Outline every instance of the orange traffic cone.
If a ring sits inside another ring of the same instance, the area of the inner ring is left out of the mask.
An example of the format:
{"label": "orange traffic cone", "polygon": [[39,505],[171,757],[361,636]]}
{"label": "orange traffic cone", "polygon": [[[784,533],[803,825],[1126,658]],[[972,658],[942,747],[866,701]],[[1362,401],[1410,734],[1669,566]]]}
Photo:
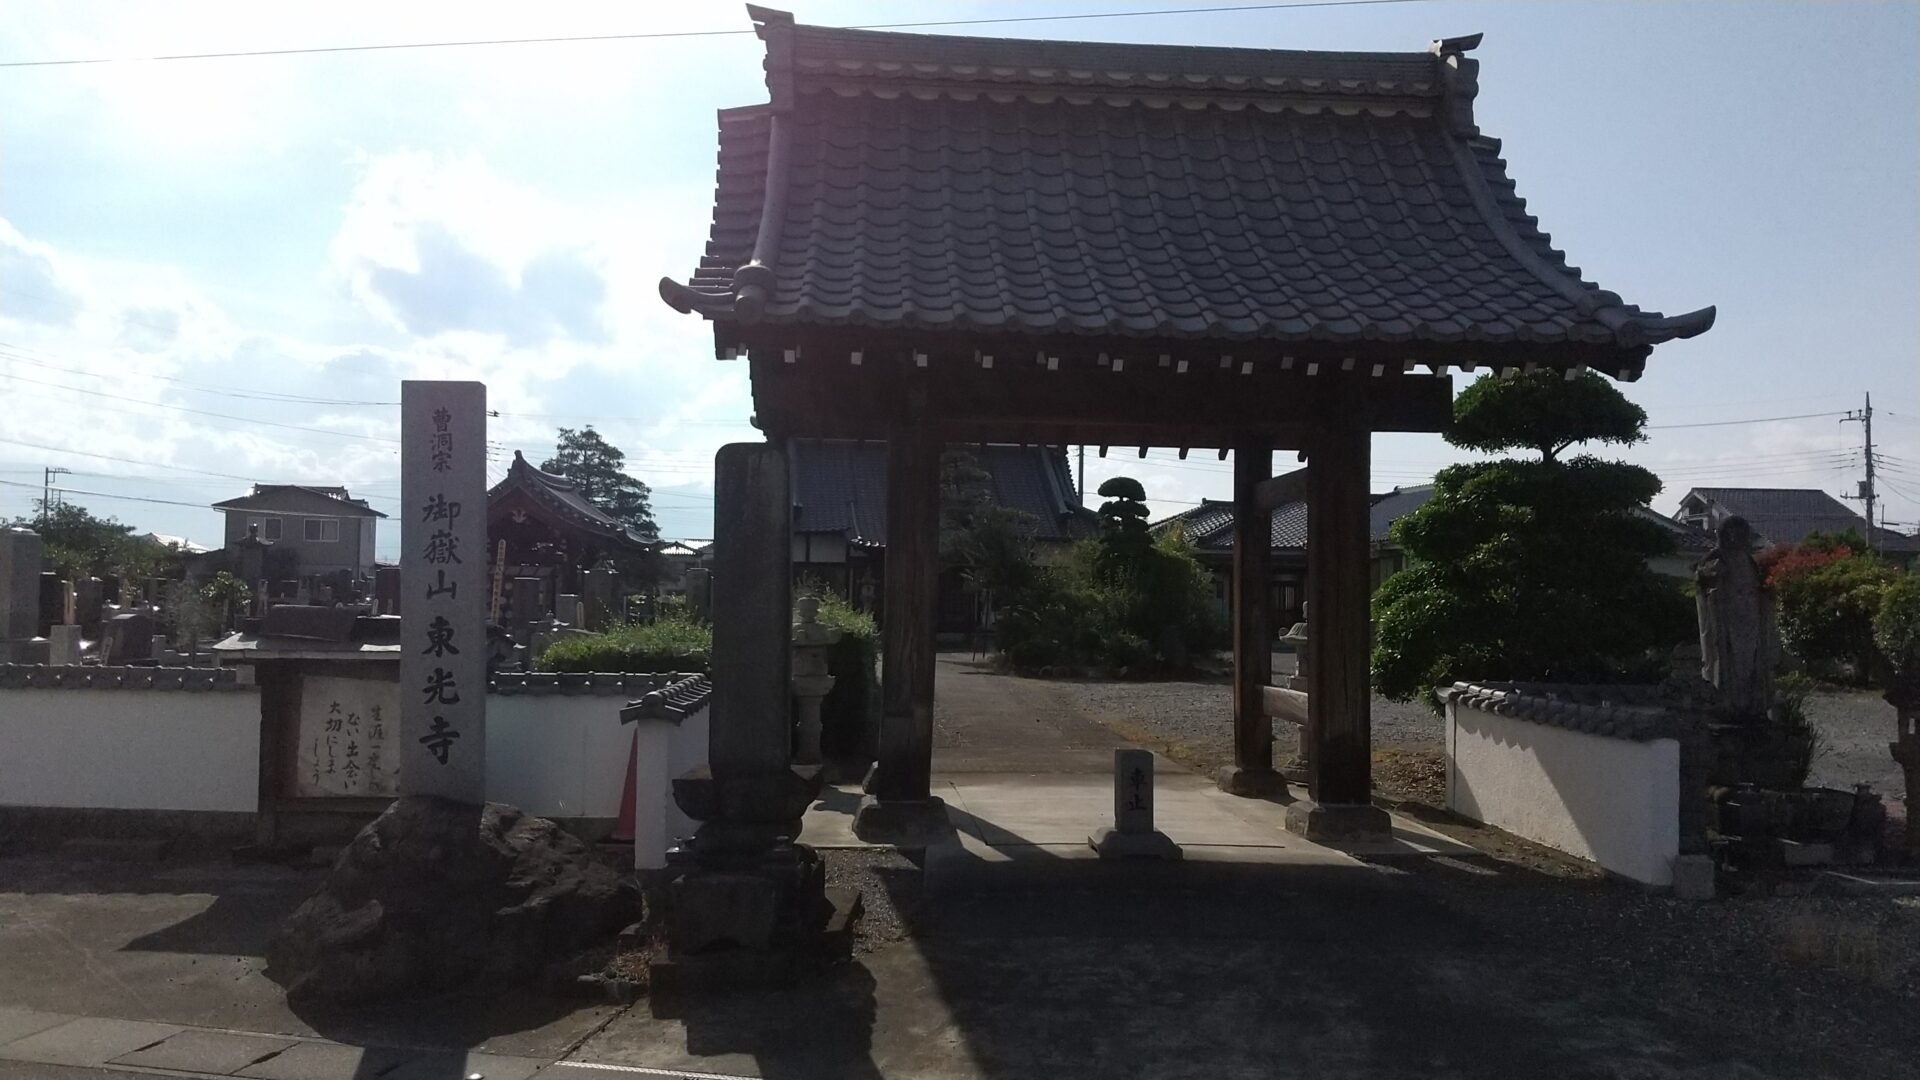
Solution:
{"label": "orange traffic cone", "polygon": [[635,779],[637,768],[637,741],[638,731],[636,725],[628,758],[620,806],[615,824],[607,839],[614,842],[632,843],[635,837],[637,802]]}

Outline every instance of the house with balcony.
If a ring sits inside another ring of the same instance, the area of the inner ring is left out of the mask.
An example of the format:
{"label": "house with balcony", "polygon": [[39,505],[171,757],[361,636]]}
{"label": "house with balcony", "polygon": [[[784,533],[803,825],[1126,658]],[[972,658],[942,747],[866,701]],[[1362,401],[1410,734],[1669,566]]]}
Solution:
{"label": "house with balcony", "polygon": [[366,500],[353,498],[345,487],[280,484],[256,484],[248,495],[213,504],[225,517],[223,550],[236,553],[251,545],[270,545],[275,566],[288,577],[308,579],[338,575],[343,571],[357,578],[373,575],[377,522],[387,516],[369,506]]}

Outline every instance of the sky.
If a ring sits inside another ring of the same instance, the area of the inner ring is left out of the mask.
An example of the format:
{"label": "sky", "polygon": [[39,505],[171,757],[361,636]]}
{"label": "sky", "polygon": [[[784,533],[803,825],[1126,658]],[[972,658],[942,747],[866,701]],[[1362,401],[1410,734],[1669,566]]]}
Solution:
{"label": "sky", "polygon": [[[219,543],[218,502],[261,482],[343,484],[388,514],[397,511],[399,380],[478,377],[489,385],[496,480],[518,449],[537,463],[552,452],[556,427],[591,424],[626,452],[668,538],[711,537],[711,455],[726,442],[756,439],[743,365],[714,360],[707,325],[659,302],[656,279],[687,276],[703,248],[712,199],[715,109],[765,101],[759,41],[742,32],[710,36],[0,68],[0,519],[29,513],[50,465],[68,499],[146,530]],[[1485,32],[1476,120],[1498,138],[1528,206],[1588,278],[1644,307],[1676,313],[1716,303],[1719,323],[1705,336],[1656,348],[1644,379],[1621,388],[1650,413],[1649,441],[1619,454],[1661,474],[1665,512],[1692,486],[1793,486],[1851,494],[1861,476],[1861,425],[1841,419],[1872,393],[1886,517],[1909,533],[1920,527],[1920,26],[1919,4],[1405,3],[993,24],[925,32],[1284,48],[1419,51],[1433,38]],[[0,26],[0,63],[328,46],[751,28],[741,4],[256,3],[16,1]],[[1145,11],[1178,3],[928,2],[799,4],[799,21],[827,25]],[[1144,482],[1158,517],[1231,492],[1226,463],[1125,449],[1088,457],[1087,485],[1124,472]],[[1433,435],[1381,435],[1374,443],[1374,489],[1419,483],[1465,455]],[[381,556],[395,556],[399,529],[381,530]]]}

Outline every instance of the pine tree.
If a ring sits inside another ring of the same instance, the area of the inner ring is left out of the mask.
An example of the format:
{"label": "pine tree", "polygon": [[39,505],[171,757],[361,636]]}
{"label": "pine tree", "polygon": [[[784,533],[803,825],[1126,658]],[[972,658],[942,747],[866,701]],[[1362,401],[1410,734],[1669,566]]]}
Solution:
{"label": "pine tree", "polygon": [[559,474],[574,482],[582,495],[649,543],[659,540],[659,530],[650,507],[650,487],[624,471],[625,454],[605,440],[591,425],[578,429],[559,427],[555,456],[540,464],[543,471]]}
{"label": "pine tree", "polygon": [[1583,441],[1628,445],[1644,440],[1645,413],[1603,378],[1588,373],[1570,381],[1554,371],[1541,371],[1508,380],[1484,376],[1460,394],[1446,439],[1455,446],[1487,452],[1529,449],[1540,455],[1453,466],[1438,473],[1431,500],[1396,523],[1392,534],[1410,556],[1410,566],[1384,582],[1374,598],[1374,684],[1384,696],[1407,701],[1460,679],[1586,681],[1651,678],[1658,674],[1659,656],[1687,637],[1691,621],[1685,596],[1677,584],[1652,572],[1646,560],[1672,551],[1670,533],[1642,513],[1662,487],[1658,478],[1643,467],[1583,455],[1562,461],[1562,452]]}

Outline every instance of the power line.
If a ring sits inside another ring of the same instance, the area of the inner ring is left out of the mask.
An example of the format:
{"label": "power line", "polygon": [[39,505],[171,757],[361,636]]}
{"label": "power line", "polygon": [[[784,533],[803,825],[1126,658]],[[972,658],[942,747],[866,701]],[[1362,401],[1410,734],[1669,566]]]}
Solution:
{"label": "power line", "polygon": [[398,439],[318,428],[221,413],[141,399],[32,379],[11,372],[0,373],[0,377],[34,385],[80,394],[201,416],[243,423],[255,424],[335,437],[390,444],[394,446],[401,445]]}
{"label": "power line", "polygon": [[[95,57],[0,62],[0,68],[17,68],[94,65],[114,63],[219,59],[341,53],[537,44],[558,44],[737,36],[757,33],[755,29],[716,29],[710,30],[671,31],[486,39],[454,40],[358,45],[299,47],[159,55],[148,57]],[[1294,9],[1368,6],[1427,2],[1423,0],[1298,0],[1280,3],[1037,16],[889,23],[849,26],[841,29],[886,30],[1047,22],[1172,15],[1186,15]]]}
{"label": "power line", "polygon": [[1802,419],[1846,416],[1846,411],[1829,412],[1723,421],[1677,424],[1646,425],[1648,430],[1663,430],[1728,426],[1748,424],[1777,422]]}
{"label": "power line", "polygon": [[[355,400],[317,397],[266,391],[247,391],[210,385],[176,377],[141,371],[138,377],[156,379],[176,384],[199,392],[240,399],[289,404],[319,405],[341,407],[398,407],[399,402]],[[48,370],[65,372],[112,382],[124,381],[124,376],[114,376],[77,367],[69,363],[50,363],[32,358],[32,355],[54,358],[49,354],[0,340],[0,356],[12,361]]]}
{"label": "power line", "polygon": [[[60,488],[61,493],[98,498],[116,499],[146,503],[187,507],[197,509],[209,509],[207,504],[110,493],[87,491],[69,488]],[[23,488],[34,490],[40,489],[42,485],[12,481],[0,480],[0,485]]]}

